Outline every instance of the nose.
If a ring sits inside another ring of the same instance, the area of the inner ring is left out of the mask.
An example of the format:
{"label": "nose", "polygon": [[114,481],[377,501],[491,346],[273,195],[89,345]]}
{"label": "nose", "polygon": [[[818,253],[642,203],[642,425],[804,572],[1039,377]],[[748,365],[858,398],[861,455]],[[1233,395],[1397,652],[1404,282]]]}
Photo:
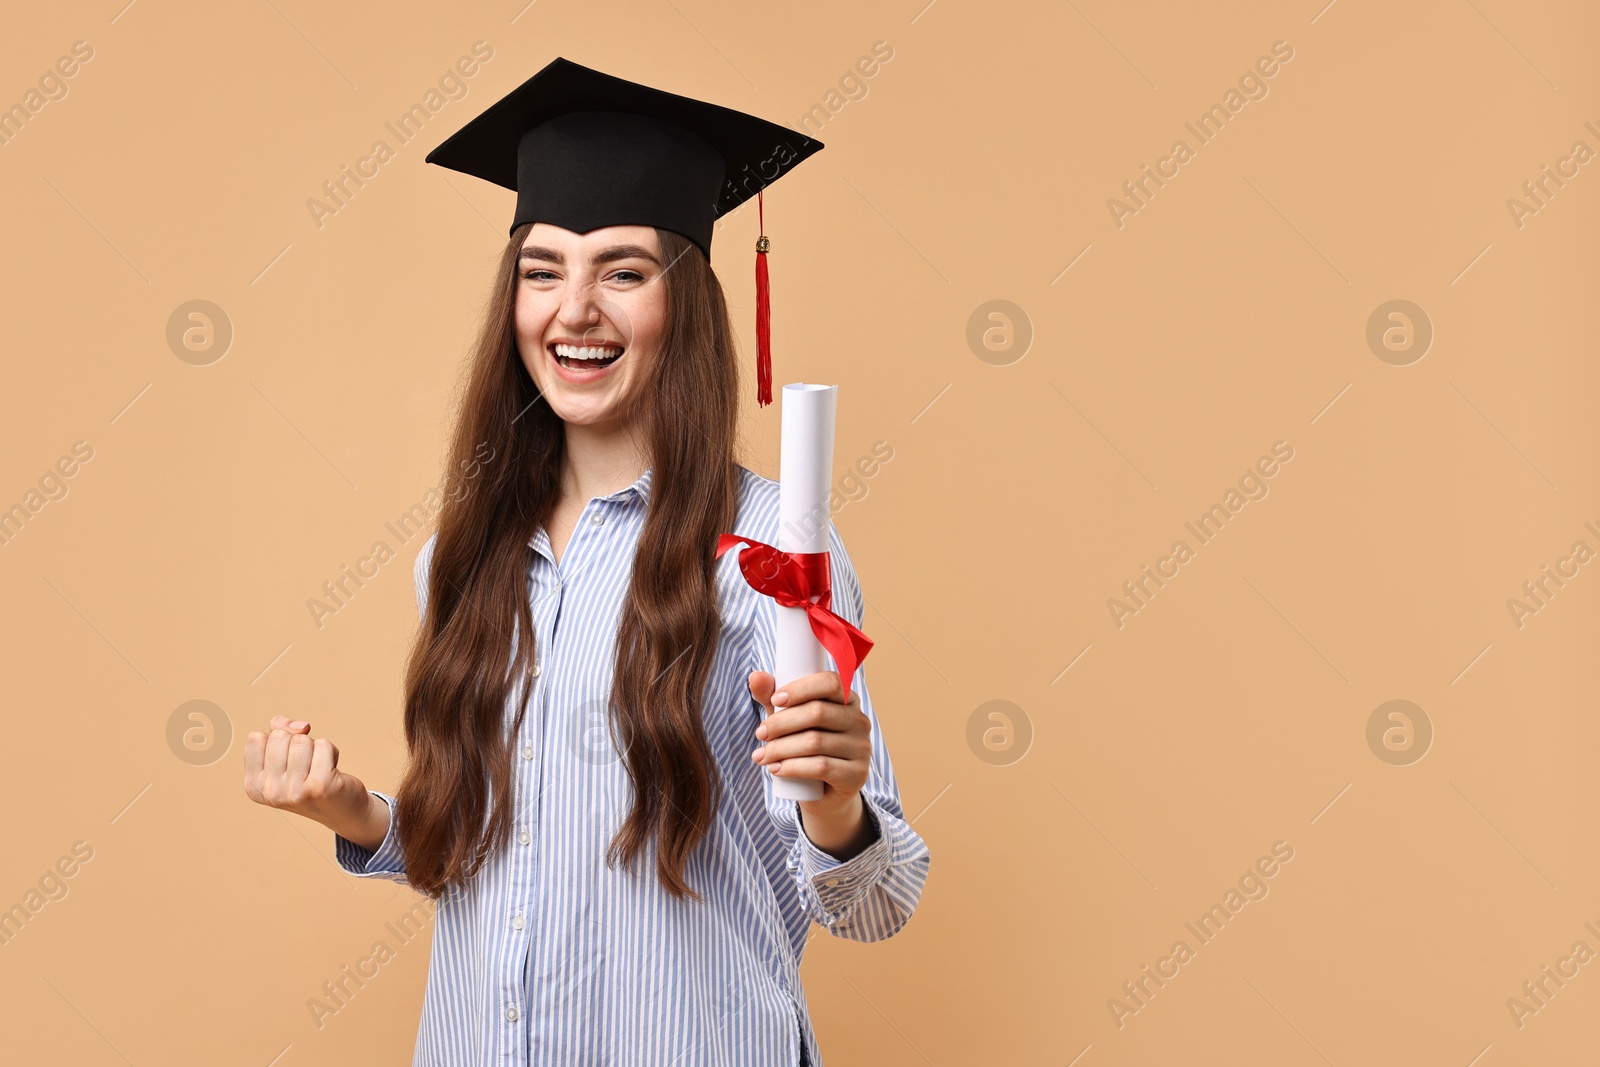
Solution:
{"label": "nose", "polygon": [[598,322],[601,312],[593,280],[572,280],[564,291],[558,321],[569,330],[579,331]]}

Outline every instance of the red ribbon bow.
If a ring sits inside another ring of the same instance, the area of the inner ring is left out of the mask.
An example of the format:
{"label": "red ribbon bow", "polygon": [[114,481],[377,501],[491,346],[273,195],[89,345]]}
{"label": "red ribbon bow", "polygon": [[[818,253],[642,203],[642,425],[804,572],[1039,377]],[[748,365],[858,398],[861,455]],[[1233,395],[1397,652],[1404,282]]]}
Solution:
{"label": "red ribbon bow", "polygon": [[725,532],[719,536],[716,558],[739,543],[749,546],[738,553],[738,564],[748,584],[760,594],[771,596],[779,606],[805,609],[813,633],[835,661],[844,689],[845,704],[850,701],[850,686],[857,668],[873,646],[873,641],[852,624],[831,610],[832,587],[828,552],[786,553],[768,544]]}

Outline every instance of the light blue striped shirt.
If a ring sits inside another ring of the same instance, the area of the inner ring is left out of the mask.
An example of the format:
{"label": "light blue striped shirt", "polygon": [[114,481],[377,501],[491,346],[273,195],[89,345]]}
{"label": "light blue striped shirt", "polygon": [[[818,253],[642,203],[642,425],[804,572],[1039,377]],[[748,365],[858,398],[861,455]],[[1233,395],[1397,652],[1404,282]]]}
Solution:
{"label": "light blue striped shirt", "polygon": [[[706,689],[704,727],[725,788],[714,826],[690,858],[685,874],[706,903],[673,900],[656,879],[654,842],[645,850],[637,873],[607,867],[604,854],[631,801],[631,785],[606,725],[617,628],[649,499],[650,469],[633,486],[587,502],[558,567],[543,528],[530,542],[530,589],[538,665],[528,710],[515,746],[515,820],[510,841],[463,889],[440,898],[413,1067],[531,1064],[541,1067],[790,1067],[822,1064],[800,979],[800,964],[811,922],[852,941],[878,941],[902,929],[918,903],[929,869],[929,848],[904,819],[896,781],[862,666],[851,685],[872,725],[871,775],[861,795],[879,836],[845,863],[816,848],[802,830],[798,803],[773,798],[770,772],[750,759],[763,710],[748,693],[748,674],[774,664],[775,602],[747,586],[732,550],[718,560],[716,575],[723,628]],[[406,881],[393,795],[372,791],[391,806],[390,831],[375,853],[336,835],[335,857],[351,875]],[[741,467],[736,533],[777,544],[778,484]],[[829,544],[835,611],[859,627],[865,598],[836,529]],[[424,610],[432,536],[415,562],[419,609]]]}

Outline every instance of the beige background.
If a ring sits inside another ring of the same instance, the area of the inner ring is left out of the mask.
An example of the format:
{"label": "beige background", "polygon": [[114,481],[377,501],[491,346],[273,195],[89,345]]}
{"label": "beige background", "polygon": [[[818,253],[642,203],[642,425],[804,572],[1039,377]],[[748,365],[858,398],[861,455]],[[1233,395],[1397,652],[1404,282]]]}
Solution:
{"label": "beige background", "polygon": [[[241,735],[279,712],[310,718],[372,787],[393,788],[403,765],[399,673],[416,621],[408,544],[383,529],[437,483],[452,396],[512,208],[512,194],[422,163],[445,136],[556,55],[793,125],[881,40],[894,54],[819,131],[827,146],[769,198],[777,381],[839,382],[838,475],[883,440],[895,454],[836,516],[868,592],[872,685],[909,814],[932,848],[932,877],[911,925],[880,945],[813,937],[803,971],[829,1067],[874,1064],[1557,1064],[1590,1062],[1600,1030],[1600,963],[1591,962],[1519,1028],[1506,1002],[1581,941],[1600,952],[1594,706],[1600,567],[1590,562],[1519,629],[1506,602],[1580,541],[1600,550],[1594,304],[1600,163],[1589,163],[1519,228],[1506,202],[1581,141],[1600,151],[1599,15],[1575,3],[1265,4],[729,3],[209,4],[114,1],[12,9],[0,45],[0,104],[19,100],[80,39],[94,55],[0,152],[6,233],[0,507],[18,503],[78,440],[94,455],[0,552],[7,735],[0,752],[0,905],[19,903],[80,840],[94,855],[0,952],[6,1057],[20,1064],[409,1064],[428,961],[425,939],[408,946],[319,1030],[305,1004],[415,903],[409,890],[344,877],[321,827],[250,804],[241,792]],[[341,211],[316,226],[306,205],[480,39],[494,57]],[[1425,356],[1402,367],[1379,359],[1365,341],[1369,317],[1396,298],[1419,305],[1435,332]],[[195,298],[218,304],[235,333],[223,359],[192,366],[167,345],[168,318]],[[1435,735],[1422,760],[1393,766],[1367,745],[1368,718],[1394,698],[1420,706]],[[1214,542],[1200,546],[1185,529],[1279,440],[1295,452]],[[753,211],[720,228],[715,254],[751,364]],[[1295,855],[1208,946],[1184,930],[1279,840]],[[1185,130],[1280,40],[1294,55],[1206,146]],[[319,630],[305,603],[381,538],[400,555]],[[1121,629],[1106,602],[1183,537],[1196,555]],[[1196,956],[1119,1029],[1106,1002],[1183,937]],[[1106,203],[1182,137],[1195,157],[1119,229]],[[1034,337],[996,355],[968,346],[968,320],[991,299],[1019,306]],[[185,763],[166,732],[178,707],[211,700],[234,732]],[[746,385],[749,465],[776,476],[777,408],[758,411]],[[1013,702],[1009,748],[968,744],[974,714],[995,699]]]}

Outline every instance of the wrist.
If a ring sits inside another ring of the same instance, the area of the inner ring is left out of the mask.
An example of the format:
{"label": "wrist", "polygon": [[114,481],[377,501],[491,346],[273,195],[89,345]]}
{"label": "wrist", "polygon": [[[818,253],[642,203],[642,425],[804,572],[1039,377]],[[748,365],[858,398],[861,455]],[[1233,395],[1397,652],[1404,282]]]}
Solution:
{"label": "wrist", "polygon": [[389,807],[384,800],[363,787],[357,800],[347,808],[324,817],[320,821],[338,835],[369,851],[376,851],[388,835],[390,819]]}
{"label": "wrist", "polygon": [[831,812],[817,812],[799,801],[802,831],[815,847],[842,862],[848,861],[873,843],[878,838],[878,828],[875,820],[867,810],[864,800],[858,792],[842,810]]}

